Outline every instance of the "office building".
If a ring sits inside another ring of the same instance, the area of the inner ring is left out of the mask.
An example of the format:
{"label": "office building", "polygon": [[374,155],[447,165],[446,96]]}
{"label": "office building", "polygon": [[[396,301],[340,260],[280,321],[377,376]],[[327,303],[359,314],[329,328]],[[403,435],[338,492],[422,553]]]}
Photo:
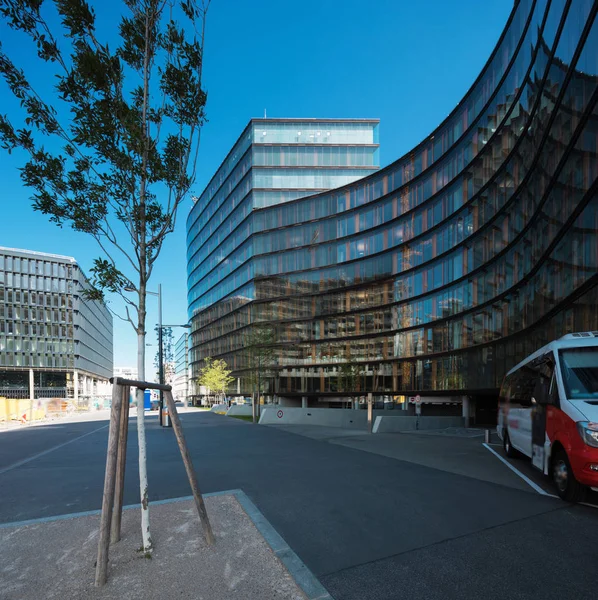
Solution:
{"label": "office building", "polygon": [[174,348],[174,366],[173,389],[173,394],[176,400],[182,402],[186,405],[190,393],[189,354],[188,340],[190,335],[185,331],[176,342]]}
{"label": "office building", "polygon": [[[220,240],[215,248],[218,264],[211,281],[194,288],[194,262],[190,263],[191,362],[194,370],[206,356],[224,358],[247,388],[249,361],[245,331],[265,324],[271,329],[276,359],[270,378],[270,394],[280,402],[311,406],[332,406],[371,391],[381,402],[404,406],[415,393],[425,397],[424,412],[459,410],[480,422],[493,420],[498,388],[506,371],[536,348],[573,330],[598,330],[598,194],[598,110],[596,106],[598,75],[598,26],[595,3],[574,0],[568,4],[542,0],[518,0],[498,43],[477,80],[444,122],[410,152],[376,173],[329,191],[253,208],[245,246],[252,251],[240,260]],[[235,232],[243,229],[248,221],[238,220]],[[214,206],[216,220],[227,218]]]}
{"label": "office building", "polygon": [[[252,295],[256,256],[272,251],[268,240],[254,235],[270,227],[261,220],[268,208],[288,203],[292,213],[297,198],[349,183],[378,169],[378,120],[252,119],[204,191],[195,203],[187,219],[188,295],[190,317],[228,296],[243,297]],[[294,215],[290,219],[318,218],[319,211],[307,215]],[[319,234],[316,228],[310,234],[312,243],[317,243]]]}
{"label": "office building", "polygon": [[113,332],[112,317],[104,303],[85,299],[83,292],[91,286],[74,258],[38,252],[0,247],[0,396],[12,398],[70,398],[81,401],[109,396],[109,379],[112,375],[113,359]]}

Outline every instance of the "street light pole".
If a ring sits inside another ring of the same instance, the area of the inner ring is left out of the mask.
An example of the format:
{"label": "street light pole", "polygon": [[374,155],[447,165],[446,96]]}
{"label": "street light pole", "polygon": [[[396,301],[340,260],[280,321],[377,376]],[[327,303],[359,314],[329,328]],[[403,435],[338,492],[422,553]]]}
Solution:
{"label": "street light pole", "polygon": [[[162,311],[161,288],[161,283],[158,287],[159,309],[158,337],[159,349],[158,355],[159,359],[159,383],[164,385],[165,381],[164,381],[163,330],[166,328],[180,327],[188,329],[191,328],[191,324],[175,325],[164,325],[162,322]],[[162,415],[163,405],[163,391],[160,389],[159,396],[159,424],[163,426],[173,427],[169,418],[168,425],[164,424]]]}
{"label": "street light pole", "polygon": [[[163,336],[162,313],[162,303],[161,284],[158,284],[158,309],[159,313],[158,318],[158,324],[159,330],[158,334],[159,352],[159,382],[162,386],[164,382],[163,347]],[[159,424],[163,427],[163,406],[164,402],[163,397],[163,391],[159,390]]]}

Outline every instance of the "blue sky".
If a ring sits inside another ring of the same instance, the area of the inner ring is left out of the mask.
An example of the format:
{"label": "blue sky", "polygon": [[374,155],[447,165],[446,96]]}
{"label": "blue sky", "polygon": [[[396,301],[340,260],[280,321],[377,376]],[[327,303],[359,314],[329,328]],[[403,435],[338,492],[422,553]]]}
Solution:
{"label": "blue sky", "polygon": [[[402,0],[221,0],[212,0],[208,17],[204,66],[204,85],[208,92],[207,114],[209,121],[203,128],[198,163],[198,177],[193,191],[199,195],[251,117],[262,117],[266,108],[269,117],[358,118],[380,118],[381,167],[405,154],[444,119],[470,87],[492,51],[513,6],[513,0],[421,0],[415,3]],[[74,256],[86,272],[100,253],[93,239],[66,228],[60,229],[31,209],[29,191],[21,185],[18,170],[19,158],[0,153],[0,245]],[[189,199],[179,214],[177,229],[166,242],[149,286],[153,291],[162,282],[165,323],[185,323],[187,318],[186,289],[185,223],[191,203]],[[115,320],[115,366],[136,364],[136,337],[130,326]],[[116,0],[92,2],[104,20],[121,7]],[[157,320],[157,301],[148,297],[148,332]],[[22,68],[33,69],[36,63],[23,52]],[[7,112],[12,106],[0,99],[0,111]],[[4,25],[0,24],[0,38],[9,37]],[[148,349],[148,369],[156,348]],[[148,343],[154,343],[153,334],[148,334]],[[175,340],[182,330],[175,331]]]}

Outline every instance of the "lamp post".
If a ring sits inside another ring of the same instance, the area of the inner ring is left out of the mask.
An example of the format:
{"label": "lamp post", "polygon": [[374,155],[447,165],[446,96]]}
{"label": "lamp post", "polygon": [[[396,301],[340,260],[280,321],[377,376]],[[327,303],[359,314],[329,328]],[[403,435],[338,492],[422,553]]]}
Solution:
{"label": "lamp post", "polygon": [[[162,303],[161,284],[158,284],[158,292],[153,292],[146,289],[146,294],[158,297],[158,305],[159,337],[159,383],[163,384],[162,341]],[[160,391],[159,414],[159,423],[162,424],[163,391]],[[128,292],[132,292],[136,291],[135,288],[129,287],[125,287],[124,290]]]}
{"label": "lamp post", "polygon": [[[158,292],[153,292],[146,289],[146,294],[158,297],[158,338],[159,378],[159,383],[164,385],[163,345],[163,328],[168,327],[177,327],[190,328],[191,324],[179,325],[162,325],[162,291],[161,284],[158,284]],[[164,426],[162,417],[163,405],[163,391],[159,390],[159,425]],[[125,291],[134,292],[136,289],[129,287],[124,287]],[[170,422],[168,426],[171,426]]]}
{"label": "lamp post", "polygon": [[[159,331],[159,383],[164,385],[164,371],[163,348],[163,329],[168,328],[179,327],[188,329],[192,328],[190,324],[171,325],[162,325],[161,296],[159,299],[159,325],[158,323]],[[159,422],[161,426],[173,427],[170,418],[166,425],[164,424],[162,416],[163,406],[163,391],[159,390]]]}

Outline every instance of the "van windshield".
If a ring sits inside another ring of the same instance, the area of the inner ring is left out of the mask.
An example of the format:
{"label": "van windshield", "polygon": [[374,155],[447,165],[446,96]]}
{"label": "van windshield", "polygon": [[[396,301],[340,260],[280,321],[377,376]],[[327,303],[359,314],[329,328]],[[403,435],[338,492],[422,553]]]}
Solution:
{"label": "van windshield", "polygon": [[598,398],[598,347],[587,347],[562,350],[559,353],[564,386],[568,399]]}

